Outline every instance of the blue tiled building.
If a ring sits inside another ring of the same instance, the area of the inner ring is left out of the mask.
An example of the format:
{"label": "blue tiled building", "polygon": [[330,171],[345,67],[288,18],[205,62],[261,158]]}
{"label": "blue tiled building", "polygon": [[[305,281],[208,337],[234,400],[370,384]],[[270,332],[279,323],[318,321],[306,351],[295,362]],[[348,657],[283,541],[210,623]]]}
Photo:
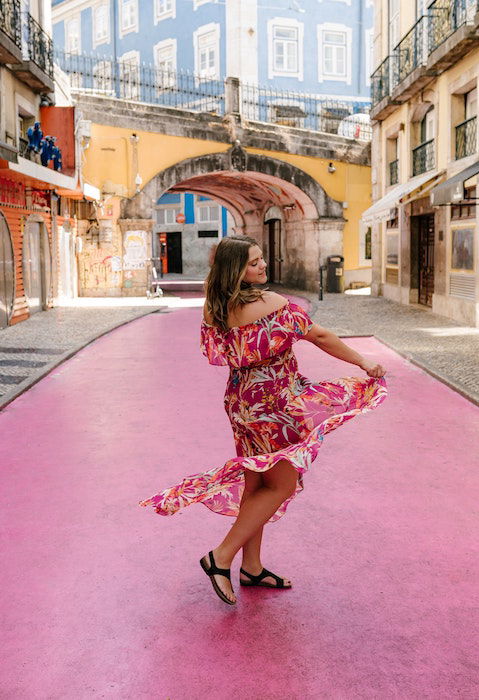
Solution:
{"label": "blue tiled building", "polygon": [[237,76],[242,82],[365,103],[369,102],[369,82],[373,19],[373,0],[52,0],[54,48],[71,53],[84,53],[114,58],[132,65],[147,64],[171,71],[185,70],[203,78],[223,80],[227,76]]}

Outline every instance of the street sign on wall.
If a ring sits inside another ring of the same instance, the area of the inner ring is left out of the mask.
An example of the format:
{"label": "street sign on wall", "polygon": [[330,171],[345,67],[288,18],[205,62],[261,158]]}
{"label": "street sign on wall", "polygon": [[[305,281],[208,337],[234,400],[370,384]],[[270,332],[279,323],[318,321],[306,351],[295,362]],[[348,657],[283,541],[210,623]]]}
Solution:
{"label": "street sign on wall", "polygon": [[180,213],[176,215],[176,222],[180,224],[186,223],[185,222],[186,218],[184,214],[182,213]]}

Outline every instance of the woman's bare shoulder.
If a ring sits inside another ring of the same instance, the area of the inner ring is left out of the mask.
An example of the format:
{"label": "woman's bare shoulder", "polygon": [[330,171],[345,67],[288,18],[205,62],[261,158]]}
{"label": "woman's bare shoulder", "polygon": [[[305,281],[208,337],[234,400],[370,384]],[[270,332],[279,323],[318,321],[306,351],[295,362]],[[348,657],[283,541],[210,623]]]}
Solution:
{"label": "woman's bare shoulder", "polygon": [[239,326],[253,322],[283,307],[287,302],[286,298],[274,292],[265,291],[260,299],[256,300],[238,308],[235,312],[229,319],[229,325]]}

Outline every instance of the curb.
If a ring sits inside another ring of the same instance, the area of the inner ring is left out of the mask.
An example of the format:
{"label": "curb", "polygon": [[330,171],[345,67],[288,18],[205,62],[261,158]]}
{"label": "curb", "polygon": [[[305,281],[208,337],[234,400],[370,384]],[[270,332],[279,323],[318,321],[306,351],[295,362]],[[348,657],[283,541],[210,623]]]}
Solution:
{"label": "curb", "polygon": [[134,318],[122,321],[106,329],[95,335],[90,337],[79,345],[56,357],[56,359],[39,370],[17,385],[14,393],[5,400],[0,400],[0,413],[11,403],[27,391],[42,379],[67,360],[71,358],[84,348],[93,343],[98,339],[121,327],[152,314],[169,312],[169,307],[150,309]]}

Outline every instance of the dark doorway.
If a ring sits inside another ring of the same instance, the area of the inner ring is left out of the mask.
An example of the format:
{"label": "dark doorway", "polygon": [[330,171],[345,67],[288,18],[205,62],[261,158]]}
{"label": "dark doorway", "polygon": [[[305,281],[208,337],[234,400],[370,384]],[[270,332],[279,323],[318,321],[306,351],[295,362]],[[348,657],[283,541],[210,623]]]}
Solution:
{"label": "dark doorway", "polygon": [[267,221],[268,229],[269,259],[268,262],[268,278],[271,283],[281,283],[281,263],[283,262],[281,248],[281,222],[278,218]]}
{"label": "dark doorway", "polygon": [[2,214],[0,214],[0,328],[6,327],[12,310],[14,297],[14,260],[12,243],[8,226],[6,221]]}
{"label": "dark doorway", "polygon": [[175,232],[167,232],[167,261],[168,273],[182,273],[182,233],[179,231]]}
{"label": "dark doorway", "polygon": [[432,298],[434,290],[434,240],[435,236],[434,223],[434,215],[417,216],[418,224],[418,260],[419,268],[418,272],[419,292],[418,303],[428,306],[432,306]]}

